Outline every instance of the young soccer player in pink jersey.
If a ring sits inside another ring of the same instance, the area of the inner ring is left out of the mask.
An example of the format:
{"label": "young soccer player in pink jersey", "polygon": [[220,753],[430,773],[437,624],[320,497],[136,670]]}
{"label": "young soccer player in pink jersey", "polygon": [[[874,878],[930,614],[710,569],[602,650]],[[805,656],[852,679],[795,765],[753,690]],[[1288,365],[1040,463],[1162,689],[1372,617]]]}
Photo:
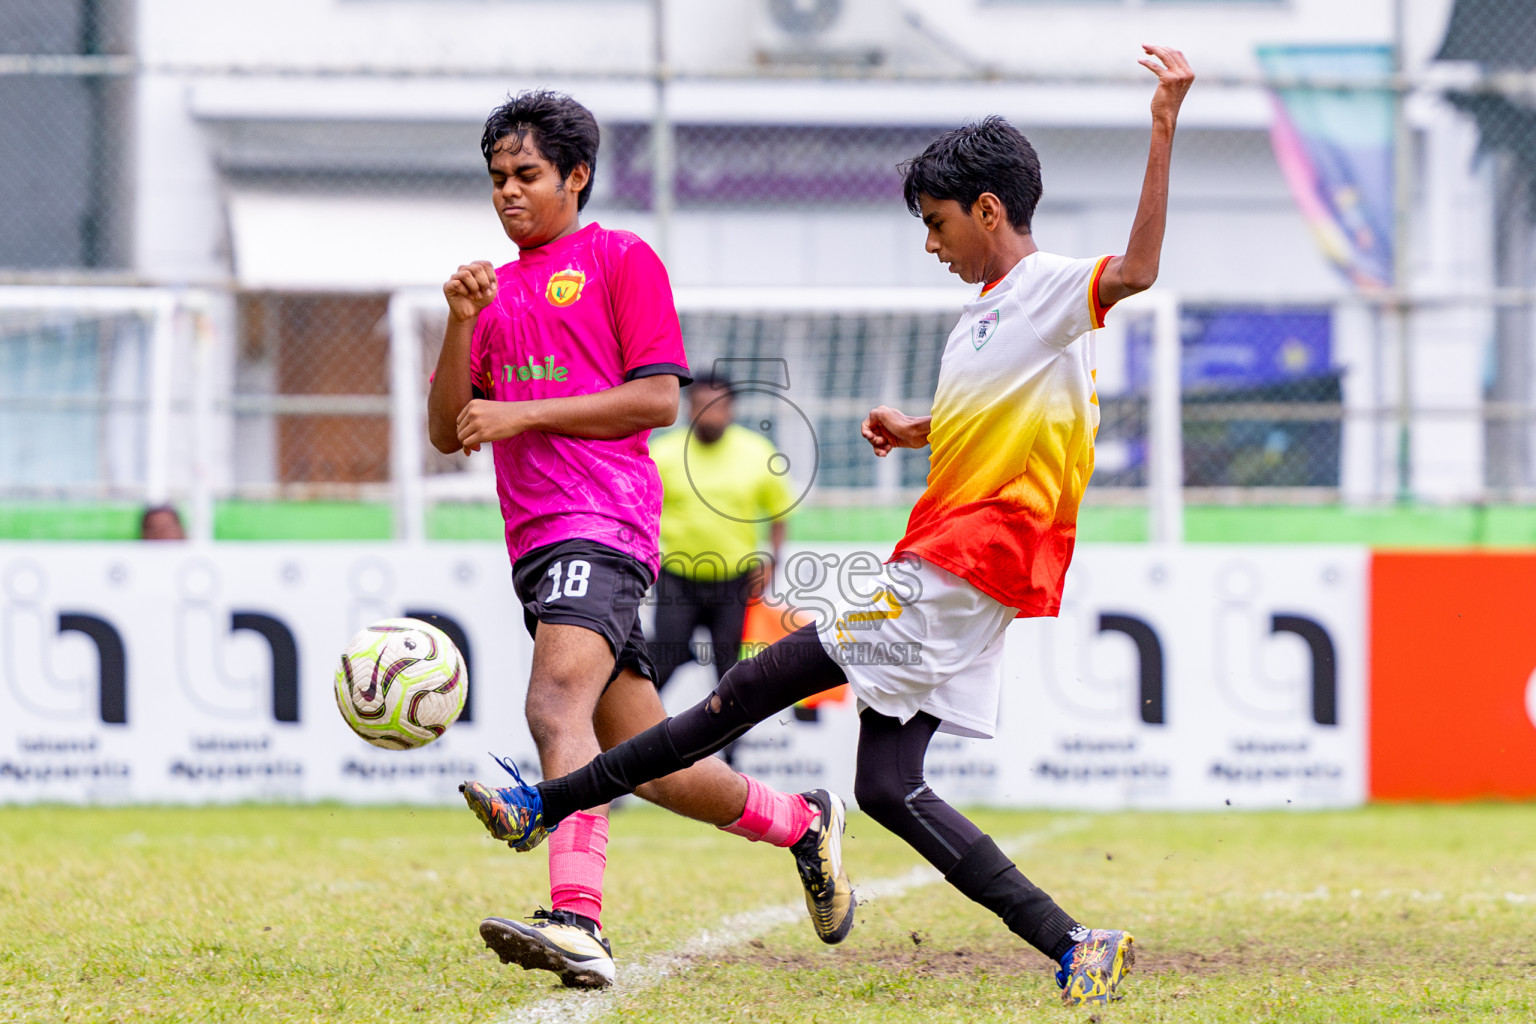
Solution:
{"label": "young soccer player in pink jersey", "polygon": [[1008,928],[1057,963],[1056,979],[1068,1004],[1111,1000],[1133,960],[1133,936],[1122,930],[1084,928],[1020,872],[992,839],[928,788],[922,772],[926,750],[935,731],[990,737],[997,721],[1003,632],[1014,617],[1056,615],[1074,541],[1078,506],[1093,466],[1093,440],[1098,421],[1091,332],[1118,300],[1150,287],[1157,275],[1165,224],[1171,149],[1178,111],[1194,76],[1181,53],[1149,45],[1143,64],[1159,77],[1152,101],[1152,139],[1140,202],[1124,256],[1074,260],[1037,251],[1030,224],[1041,191],[1040,164],[1027,139],[997,116],[945,134],[906,166],[906,204],[928,226],[927,249],[979,291],[946,341],[931,416],[915,417],[882,406],[869,413],[861,431],[879,457],[898,447],[931,447],[928,484],[875,592],[730,669],[705,701],[597,757],[578,772],[509,794],[534,831],[698,761],[775,712],[812,694],[847,681],[861,706],[855,792],[861,809],[911,844],[962,893],[998,914]]}
{"label": "young soccer player in pink jersey", "polygon": [[[535,645],[525,711],[546,778],[574,772],[604,750],[664,720],[637,612],[657,574],[661,483],[646,446],[650,429],[673,423],[688,370],[667,274],[657,256],[637,235],[579,223],[596,167],[599,132],[591,113],[566,95],[538,91],[520,94],[489,115],[482,140],[495,210],[520,257],[496,269],[484,261],[461,266],[443,287],[450,315],[429,398],[429,433],[438,450],[476,452],[491,444],[514,582]],[[843,803],[824,789],[797,795],[778,794],[712,758],[636,789],[645,799],[749,839],[792,849],[817,933],[827,942],[840,942],[853,924],[854,896],[840,862]],[[611,948],[600,927],[608,825],[602,802],[571,816],[550,840],[551,910],[534,913],[531,924],[497,917],[482,922],[479,933],[504,962],[554,971],[570,986],[604,987],[615,979]],[[460,790],[492,835],[526,850],[545,838],[498,789],[469,781]]]}

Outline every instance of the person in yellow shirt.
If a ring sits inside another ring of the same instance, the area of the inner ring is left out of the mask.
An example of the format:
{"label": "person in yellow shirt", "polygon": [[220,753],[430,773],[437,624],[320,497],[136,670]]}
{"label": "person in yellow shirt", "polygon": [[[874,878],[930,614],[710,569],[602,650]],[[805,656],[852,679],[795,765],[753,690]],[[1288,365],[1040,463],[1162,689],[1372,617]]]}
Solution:
{"label": "person in yellow shirt", "polygon": [[[732,382],[712,373],[689,386],[690,425],[654,438],[650,447],[664,490],[660,530],[661,563],[655,590],[655,623],[649,649],[657,670],[654,684],[661,689],[679,666],[693,659],[712,663],[718,678],[738,662],[747,603],[766,581],[777,561],[786,532],[783,516],[794,502],[785,459],[765,436],[734,422]],[[694,632],[702,624],[712,635],[708,654],[691,646]],[[761,550],[763,525],[767,526],[769,551]]]}

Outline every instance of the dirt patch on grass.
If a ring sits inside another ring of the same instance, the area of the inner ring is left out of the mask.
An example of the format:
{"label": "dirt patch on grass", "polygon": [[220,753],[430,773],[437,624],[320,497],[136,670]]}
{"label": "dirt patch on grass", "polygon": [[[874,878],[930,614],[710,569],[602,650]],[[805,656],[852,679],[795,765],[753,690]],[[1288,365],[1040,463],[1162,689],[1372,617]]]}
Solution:
{"label": "dirt patch on grass", "polygon": [[1027,951],[1007,952],[995,950],[941,949],[926,945],[903,948],[882,944],[873,948],[839,948],[822,953],[774,952],[757,943],[744,949],[695,959],[694,963],[725,966],[745,965],[777,970],[801,971],[830,970],[839,971],[860,967],[894,971],[924,977],[941,978],[982,973],[1017,973],[1023,970],[1037,970],[1047,966],[1045,960]]}
{"label": "dirt patch on grass", "polygon": [[[822,953],[776,952],[759,941],[741,949],[694,959],[694,963],[724,966],[747,965],[768,969],[798,971],[839,970],[860,967],[888,970],[922,977],[943,978],[975,974],[1014,974],[1050,969],[1046,958],[1026,948],[947,948],[935,946],[919,933],[911,945],[882,943],[874,947],[833,949]],[[1311,966],[1324,967],[1328,961],[1294,951],[1251,945],[1213,952],[1152,948],[1138,945],[1134,973],[1145,976],[1172,975],[1194,976],[1263,974]]]}

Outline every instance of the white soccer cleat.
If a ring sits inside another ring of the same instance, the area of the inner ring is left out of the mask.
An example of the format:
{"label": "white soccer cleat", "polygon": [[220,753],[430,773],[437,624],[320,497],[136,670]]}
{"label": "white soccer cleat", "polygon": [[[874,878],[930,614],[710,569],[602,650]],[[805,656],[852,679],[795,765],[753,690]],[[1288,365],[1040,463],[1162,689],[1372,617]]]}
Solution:
{"label": "white soccer cleat", "polygon": [[515,963],[526,970],[547,970],[559,975],[565,986],[583,988],[607,988],[615,980],[615,968],[609,941],[602,937],[598,928],[577,915],[561,910],[547,911],[540,909],[532,915],[532,924],[493,917],[482,921],[479,931],[488,947],[497,954],[503,963]]}

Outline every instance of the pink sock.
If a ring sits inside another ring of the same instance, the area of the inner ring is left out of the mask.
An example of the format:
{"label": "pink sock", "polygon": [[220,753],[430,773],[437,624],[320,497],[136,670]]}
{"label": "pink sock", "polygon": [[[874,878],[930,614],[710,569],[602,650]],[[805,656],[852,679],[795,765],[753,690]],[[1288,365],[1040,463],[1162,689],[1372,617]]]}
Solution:
{"label": "pink sock", "polygon": [[603,879],[606,862],[606,847],[609,835],[609,822],[605,816],[579,812],[566,818],[548,838],[552,909],[576,913],[599,923],[602,905]]}
{"label": "pink sock", "polygon": [[751,776],[743,776],[749,789],[741,817],[733,824],[721,827],[723,831],[755,841],[764,841],[779,847],[788,847],[801,838],[809,827],[816,812],[802,795],[796,794],[784,794],[768,788]]}

